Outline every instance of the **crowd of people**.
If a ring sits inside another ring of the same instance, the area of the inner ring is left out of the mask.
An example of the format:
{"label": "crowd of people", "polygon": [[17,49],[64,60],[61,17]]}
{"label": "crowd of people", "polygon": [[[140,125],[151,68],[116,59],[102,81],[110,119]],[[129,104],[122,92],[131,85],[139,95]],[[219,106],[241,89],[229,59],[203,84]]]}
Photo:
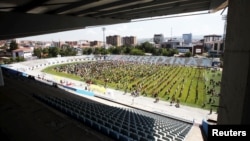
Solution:
{"label": "crowd of people", "polygon": [[[109,87],[119,89],[124,91],[124,94],[129,93],[133,96],[137,96],[141,95],[150,96],[154,98],[156,104],[160,99],[160,92],[164,91],[164,96],[169,95],[166,100],[170,99],[172,103],[176,103],[176,107],[179,107],[180,101],[178,98],[181,97],[182,92],[184,88],[185,78],[192,75],[192,68],[191,68],[184,72],[181,68],[182,66],[175,65],[159,64],[148,63],[135,61],[125,61],[121,60],[111,61],[105,61],[94,61],[68,64],[57,66],[53,68],[55,72],[65,73],[73,75],[80,77],[82,81],[86,82],[88,84],[98,84],[102,85],[106,88]],[[170,92],[175,85],[179,85],[171,96],[175,97],[176,94],[176,100],[170,97]],[[215,82],[211,81],[211,85],[220,85]],[[169,89],[165,89],[167,85]]]}

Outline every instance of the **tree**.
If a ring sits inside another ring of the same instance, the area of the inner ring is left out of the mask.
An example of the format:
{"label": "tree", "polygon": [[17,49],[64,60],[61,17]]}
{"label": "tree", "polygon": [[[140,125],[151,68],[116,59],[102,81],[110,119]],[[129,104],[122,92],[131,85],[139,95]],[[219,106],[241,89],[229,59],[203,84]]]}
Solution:
{"label": "tree", "polygon": [[124,52],[124,54],[129,54],[131,50],[131,47],[125,47]]}
{"label": "tree", "polygon": [[168,52],[167,49],[164,48],[160,51],[163,51],[160,53],[164,56],[168,56]]}
{"label": "tree", "polygon": [[130,55],[144,55],[145,54],[142,50],[135,48],[130,51]]}
{"label": "tree", "polygon": [[88,56],[89,55],[93,53],[93,52],[92,48],[88,48],[87,51]]}
{"label": "tree", "polygon": [[83,54],[87,54],[87,52],[88,48],[83,48],[82,53]]}
{"label": "tree", "polygon": [[111,54],[121,54],[122,50],[121,47],[111,47],[108,49]]}
{"label": "tree", "polygon": [[141,46],[139,46],[139,49],[143,50],[143,51],[148,53],[152,53],[154,49],[153,45],[148,42],[144,42],[144,44],[143,42]]}
{"label": "tree", "polygon": [[39,58],[43,57],[42,56],[42,48],[35,48],[34,51],[34,55],[38,57]]}
{"label": "tree", "polygon": [[12,40],[10,44],[10,51],[18,49],[18,45],[15,40]]}
{"label": "tree", "polygon": [[169,53],[168,56],[173,56],[174,54],[178,54],[178,50],[176,49],[169,49]]}
{"label": "tree", "polygon": [[74,56],[78,53],[77,52],[74,48],[70,47],[66,47],[68,48],[64,49],[64,52],[65,56]]}
{"label": "tree", "polygon": [[106,49],[102,47],[100,52],[102,53],[100,54],[106,55],[110,52]]}
{"label": "tree", "polygon": [[47,55],[49,53],[49,49],[47,48],[43,48],[42,53],[44,54],[42,55]]}
{"label": "tree", "polygon": [[96,47],[95,49],[94,47],[94,54],[101,54],[101,48]]}
{"label": "tree", "polygon": [[15,61],[20,62],[25,61],[24,57],[19,57],[19,56],[15,58]]}
{"label": "tree", "polygon": [[151,53],[153,54],[151,55],[157,56],[161,55],[161,53],[160,49],[156,48],[153,48]]}
{"label": "tree", "polygon": [[191,57],[192,53],[191,55],[191,52],[186,52],[184,56],[187,57]]}
{"label": "tree", "polygon": [[57,47],[50,47],[49,50],[49,56],[52,57],[57,57],[57,56],[59,53],[59,48]]}

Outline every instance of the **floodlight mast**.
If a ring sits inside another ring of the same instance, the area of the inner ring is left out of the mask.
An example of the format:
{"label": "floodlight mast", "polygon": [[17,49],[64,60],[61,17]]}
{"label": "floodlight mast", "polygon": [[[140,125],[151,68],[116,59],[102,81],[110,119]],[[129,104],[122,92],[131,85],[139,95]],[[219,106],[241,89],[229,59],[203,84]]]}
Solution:
{"label": "floodlight mast", "polygon": [[102,28],[103,32],[103,48],[106,49],[105,36],[105,32],[106,28],[104,27]]}

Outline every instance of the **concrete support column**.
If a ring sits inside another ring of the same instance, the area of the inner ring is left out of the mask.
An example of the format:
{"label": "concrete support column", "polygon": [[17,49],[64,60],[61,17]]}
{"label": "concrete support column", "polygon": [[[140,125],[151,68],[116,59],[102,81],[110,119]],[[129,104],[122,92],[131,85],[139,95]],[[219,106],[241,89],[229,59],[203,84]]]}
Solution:
{"label": "concrete support column", "polygon": [[0,66],[0,86],[4,86],[4,81],[2,72],[2,68]]}
{"label": "concrete support column", "polygon": [[250,124],[250,24],[249,20],[250,14],[250,7],[249,9],[250,1],[248,0],[229,0],[229,4],[228,8],[226,40],[224,58],[224,65],[222,77],[221,91],[220,102],[218,118],[218,124]]}

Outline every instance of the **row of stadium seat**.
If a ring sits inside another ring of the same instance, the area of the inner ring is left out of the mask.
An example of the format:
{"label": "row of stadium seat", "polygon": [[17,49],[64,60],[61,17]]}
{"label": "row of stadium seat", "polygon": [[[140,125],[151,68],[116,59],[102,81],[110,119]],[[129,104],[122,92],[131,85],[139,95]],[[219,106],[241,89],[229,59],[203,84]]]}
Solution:
{"label": "row of stadium seat", "polygon": [[91,127],[96,130],[101,132],[106,135],[107,135],[116,140],[126,141],[135,140],[137,141],[142,140],[148,141],[149,140],[155,140],[159,141],[166,140],[173,141],[171,140],[181,141],[185,139],[185,137],[190,130],[192,126],[192,124],[177,120],[157,115],[140,110],[136,109],[128,108],[122,108],[110,106],[104,104],[89,102],[85,102],[74,100],[64,99],[56,97],[40,95],[34,94],[34,97],[45,103],[78,120],[86,125]]}

